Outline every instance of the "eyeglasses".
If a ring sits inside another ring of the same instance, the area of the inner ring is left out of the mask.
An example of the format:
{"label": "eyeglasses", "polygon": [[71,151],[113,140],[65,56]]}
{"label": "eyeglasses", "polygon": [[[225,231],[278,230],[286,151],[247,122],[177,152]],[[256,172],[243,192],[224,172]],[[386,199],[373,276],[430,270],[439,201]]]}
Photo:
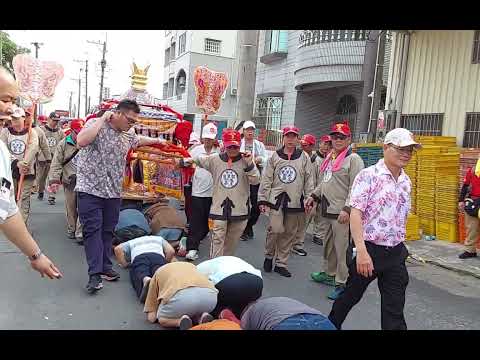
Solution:
{"label": "eyeglasses", "polygon": [[348,138],[346,135],[340,134],[334,134],[330,135],[331,139],[334,140],[344,140]]}
{"label": "eyeglasses", "polygon": [[137,120],[126,115],[124,112],[120,111],[115,111],[121,115],[123,115],[127,120],[129,124],[133,124],[137,122]]}
{"label": "eyeglasses", "polygon": [[392,144],[390,144],[390,147],[394,148],[397,152],[402,153],[400,154],[412,155],[415,150],[416,152],[416,148],[413,146],[400,147]]}

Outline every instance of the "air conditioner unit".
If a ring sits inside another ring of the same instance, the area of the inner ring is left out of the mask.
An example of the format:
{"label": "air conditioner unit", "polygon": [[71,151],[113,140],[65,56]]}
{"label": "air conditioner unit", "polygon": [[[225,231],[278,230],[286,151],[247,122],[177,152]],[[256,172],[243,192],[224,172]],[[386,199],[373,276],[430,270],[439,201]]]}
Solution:
{"label": "air conditioner unit", "polygon": [[237,88],[231,88],[231,94],[232,96],[236,96],[237,94]]}

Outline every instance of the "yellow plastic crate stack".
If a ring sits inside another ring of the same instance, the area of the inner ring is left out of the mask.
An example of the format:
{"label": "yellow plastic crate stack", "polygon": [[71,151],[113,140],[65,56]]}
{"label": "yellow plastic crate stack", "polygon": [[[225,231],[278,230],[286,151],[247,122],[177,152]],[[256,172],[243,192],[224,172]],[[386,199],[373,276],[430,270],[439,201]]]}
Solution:
{"label": "yellow plastic crate stack", "polygon": [[439,146],[424,145],[417,153],[417,191],[416,214],[420,219],[420,227],[424,235],[435,236],[435,192],[437,164],[437,159],[444,149]]}
{"label": "yellow plastic crate stack", "polygon": [[460,154],[451,152],[438,155],[437,169],[435,201],[436,239],[451,242],[458,242],[458,174],[460,162]]}
{"label": "yellow plastic crate stack", "polygon": [[[453,148],[457,147],[456,141],[457,141],[456,137],[440,136],[415,136],[415,140],[425,146],[425,145],[430,146],[438,146],[448,148]],[[449,150],[445,150],[446,153]]]}
{"label": "yellow plastic crate stack", "polygon": [[416,214],[417,191],[417,157],[415,153],[414,153],[410,161],[404,170],[409,177],[412,183],[411,196],[411,212],[412,214]]}
{"label": "yellow plastic crate stack", "polygon": [[408,215],[406,229],[406,240],[408,241],[419,240],[420,238],[420,220],[418,216],[414,214],[410,213]]}

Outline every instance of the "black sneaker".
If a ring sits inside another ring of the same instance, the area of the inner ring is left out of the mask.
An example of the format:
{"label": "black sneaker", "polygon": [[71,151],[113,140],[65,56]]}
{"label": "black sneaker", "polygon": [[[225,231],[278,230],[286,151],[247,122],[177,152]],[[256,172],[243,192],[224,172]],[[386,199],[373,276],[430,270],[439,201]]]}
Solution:
{"label": "black sneaker", "polygon": [[37,196],[38,200],[43,200],[44,198],[44,193],[38,193],[38,198]]}
{"label": "black sneaker", "polygon": [[293,248],[292,251],[300,256],[307,256],[307,252],[303,249],[297,249]]}
{"label": "black sneaker", "polygon": [[99,290],[103,288],[103,284],[100,275],[96,274],[90,276],[89,281],[86,287],[87,291],[89,294],[93,294],[95,293]]}
{"label": "black sneaker", "polygon": [[313,242],[314,243],[318,245],[323,246],[323,240],[320,238],[316,236],[314,236],[312,240]]}
{"label": "black sneaker", "polygon": [[111,269],[106,272],[102,273],[101,276],[102,278],[108,281],[115,281],[119,279],[121,275],[112,269]]}
{"label": "black sneaker", "polygon": [[273,263],[273,259],[265,259],[263,267],[265,272],[270,272],[272,271]]}
{"label": "black sneaker", "polygon": [[244,232],[241,237],[240,240],[243,241],[248,241],[249,239],[249,238],[248,234]]}
{"label": "black sneaker", "polygon": [[477,257],[477,253],[475,252],[473,253],[466,251],[458,256],[460,257],[458,258],[463,259],[472,258]]}
{"label": "black sneaker", "polygon": [[51,205],[55,205],[55,198],[48,198],[48,204]]}
{"label": "black sneaker", "polygon": [[285,277],[291,277],[292,275],[288,270],[287,268],[283,267],[278,267],[276,265],[274,271]]}
{"label": "black sneaker", "polygon": [[67,233],[68,240],[69,239],[75,240],[76,239],[75,234],[76,233]]}

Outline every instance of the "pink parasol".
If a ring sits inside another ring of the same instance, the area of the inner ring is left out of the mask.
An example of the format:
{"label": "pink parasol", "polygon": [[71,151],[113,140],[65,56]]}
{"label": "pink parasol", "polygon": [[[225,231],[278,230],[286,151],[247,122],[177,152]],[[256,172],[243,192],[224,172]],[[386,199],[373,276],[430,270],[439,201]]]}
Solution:
{"label": "pink parasol", "polygon": [[[13,66],[21,97],[25,98],[33,103],[33,109],[35,109],[37,104],[41,104],[49,102],[53,99],[56,88],[58,84],[64,77],[64,70],[62,65],[51,61],[41,61],[26,54],[19,54],[14,57],[13,62]],[[18,188],[17,197],[17,202],[19,201],[25,175],[21,175]],[[24,154],[26,154],[30,142],[31,132],[31,124],[28,130],[28,139],[26,148]]]}

